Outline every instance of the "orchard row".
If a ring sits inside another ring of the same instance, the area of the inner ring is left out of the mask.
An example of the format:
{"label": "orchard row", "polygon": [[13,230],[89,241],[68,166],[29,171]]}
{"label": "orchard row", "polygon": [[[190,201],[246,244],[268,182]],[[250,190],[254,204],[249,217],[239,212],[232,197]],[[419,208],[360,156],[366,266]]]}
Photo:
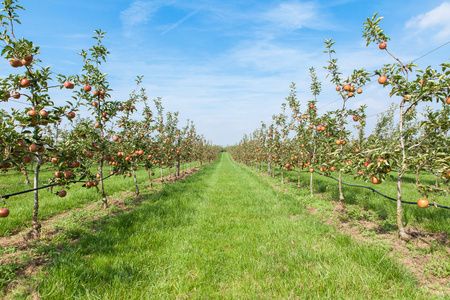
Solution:
{"label": "orchard row", "polygon": [[[39,194],[39,174],[43,166],[54,169],[54,176],[48,184],[61,186],[57,196],[64,197],[71,184],[82,181],[86,188],[98,186],[102,195],[104,208],[108,204],[104,188],[106,176],[122,174],[129,177],[135,176],[136,194],[140,194],[135,172],[139,167],[148,170],[150,183],[155,172],[164,168],[173,169],[174,175],[179,177],[181,164],[187,162],[209,163],[219,155],[221,148],[213,145],[198,134],[193,123],[188,120],[185,127],[179,126],[178,112],[165,112],[160,97],[149,103],[145,88],[140,88],[142,77],[137,76],[136,85],[126,101],[111,100],[111,88],[106,75],[99,69],[109,53],[103,43],[105,33],[100,30],[95,31],[95,44],[88,50],[81,50],[80,54],[83,65],[81,75],[55,75],[47,68],[39,67],[39,48],[25,38],[17,39],[14,33],[14,23],[19,23],[17,12],[23,9],[15,0],[7,0],[2,3],[4,7],[0,16],[4,30],[0,38],[5,44],[1,55],[8,60],[11,67],[18,68],[19,73],[0,80],[0,101],[21,101],[25,108],[0,111],[0,171],[20,170],[27,176],[27,166],[33,165],[34,171],[34,207],[32,221],[38,224]],[[52,88],[62,90],[67,93],[65,97],[75,99],[59,106],[51,99],[49,92]],[[88,112],[89,118],[75,118],[80,110]],[[63,130],[62,125],[67,119],[71,126],[70,130]],[[0,217],[9,215],[8,209],[1,209]],[[51,86],[49,82],[57,80],[58,84]],[[137,109],[138,105],[143,108],[140,113]]]}
{"label": "orchard row", "polygon": [[[295,84],[291,84],[291,92],[282,105],[281,113],[274,115],[271,125],[264,124],[252,134],[244,136],[239,144],[228,148],[235,160],[250,165],[267,165],[269,175],[275,166],[280,168],[283,182],[283,172],[296,169],[311,171],[310,189],[313,197],[313,171],[321,171],[327,175],[336,172],[339,178],[339,187],[340,201],[344,200],[342,189],[342,174],[351,174],[375,184],[381,184],[392,171],[397,172],[397,222],[400,237],[406,240],[410,238],[404,230],[402,219],[402,180],[406,171],[411,170],[416,174],[416,186],[423,198],[418,200],[418,206],[427,207],[435,196],[448,196],[450,189],[450,140],[449,136],[450,122],[450,63],[442,63],[439,71],[429,67],[423,70],[413,63],[403,63],[388,50],[388,38],[378,24],[383,20],[375,15],[364,23],[364,36],[368,45],[376,41],[379,48],[394,59],[394,63],[385,64],[382,68],[371,73],[362,68],[345,77],[339,71],[332,40],[325,40],[325,52],[329,58],[328,63],[325,67],[328,71],[330,80],[336,87],[336,91],[342,100],[342,108],[319,115],[317,111],[317,99],[321,91],[321,85],[314,68],[310,68],[312,100],[303,102],[305,109],[301,110],[300,101],[297,97]],[[379,85],[390,90],[390,95],[399,100],[390,110],[380,116],[372,134],[366,135],[366,104],[356,109],[349,109],[346,103],[362,93],[363,88],[374,76],[377,80]],[[428,108],[422,113],[423,118],[418,118],[417,105],[425,102],[436,102],[441,104],[441,108],[436,110]],[[419,175],[424,172],[432,172],[436,177],[436,185],[422,184]],[[394,123],[394,115],[398,108],[398,123]],[[351,123],[357,135],[353,137]]]}

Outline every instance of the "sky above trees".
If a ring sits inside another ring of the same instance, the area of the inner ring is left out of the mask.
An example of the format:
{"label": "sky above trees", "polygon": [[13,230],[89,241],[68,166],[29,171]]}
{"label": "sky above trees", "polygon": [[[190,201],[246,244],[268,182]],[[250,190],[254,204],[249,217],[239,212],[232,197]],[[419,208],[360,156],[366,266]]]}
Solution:
{"label": "sky above trees", "polygon": [[[429,65],[437,68],[439,64],[449,60],[450,45],[446,45],[421,58],[425,54],[450,41],[450,1],[351,1],[347,0],[309,1],[226,1],[204,0],[183,1],[179,0],[155,1],[96,0],[92,1],[25,0],[19,2],[26,10],[19,13],[22,24],[16,26],[16,36],[30,39],[41,48],[41,65],[50,66],[53,72],[68,75],[81,73],[82,62],[78,52],[93,45],[93,31],[100,28],[107,33],[105,43],[111,53],[101,70],[108,73],[114,99],[124,100],[134,88],[134,80],[137,75],[144,75],[143,84],[150,98],[161,97],[166,110],[180,112],[181,126],[188,119],[193,120],[199,133],[218,145],[236,144],[245,133],[251,133],[263,121],[270,124],[272,115],[280,112],[281,104],[288,95],[290,83],[295,81],[303,111],[311,98],[309,68],[316,68],[323,90],[318,99],[319,113],[339,108],[338,96],[326,76],[327,55],[323,53],[325,39],[333,38],[340,71],[346,77],[353,69],[365,67],[369,72],[379,68],[384,64],[395,62],[375,45],[367,47],[362,36],[363,22],[375,13],[385,18],[380,25],[391,39],[387,48],[405,62],[414,61],[423,68]],[[387,110],[393,100],[383,88],[376,83],[363,88],[363,94],[351,100],[350,108],[356,108],[363,104],[368,104],[368,131],[372,130],[376,120],[376,114]],[[55,91],[52,96],[56,104],[71,100],[67,93]],[[5,77],[14,71],[6,60],[0,66],[0,76]],[[23,104],[15,102],[2,103],[2,108],[7,109]]]}

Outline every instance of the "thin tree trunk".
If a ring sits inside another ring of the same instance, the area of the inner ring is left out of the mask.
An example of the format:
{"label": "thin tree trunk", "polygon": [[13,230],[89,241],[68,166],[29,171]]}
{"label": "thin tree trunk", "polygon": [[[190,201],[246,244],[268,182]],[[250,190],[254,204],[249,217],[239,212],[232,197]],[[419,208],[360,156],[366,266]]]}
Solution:
{"label": "thin tree trunk", "polygon": [[138,186],[137,180],[136,173],[134,169],[132,169],[134,178],[135,187],[136,193],[135,191],[136,197],[140,194],[140,192]]}
{"label": "thin tree trunk", "polygon": [[164,181],[163,176],[163,168],[162,167],[160,168],[161,174],[161,183],[165,182]]}
{"label": "thin tree trunk", "polygon": [[342,172],[343,171],[339,170],[339,200],[341,203],[344,199],[343,193],[342,190]]}
{"label": "thin tree trunk", "polygon": [[100,177],[101,191],[102,195],[103,209],[107,209],[108,205],[108,201],[107,200],[105,191],[104,187],[103,174],[103,164],[104,162],[103,157],[100,161],[99,169]]}
{"label": "thin tree trunk", "polygon": [[153,188],[152,179],[151,174],[151,170],[149,167],[148,172],[148,176],[150,184],[150,188]]}
{"label": "thin tree trunk", "polygon": [[280,168],[281,174],[281,184],[284,184],[284,174],[283,167]]}
{"label": "thin tree trunk", "polygon": [[310,176],[310,191],[311,197],[314,197],[313,190],[313,174],[311,171]]}
{"label": "thin tree trunk", "polygon": [[401,147],[402,149],[402,162],[401,167],[398,172],[397,185],[397,222],[399,233],[399,237],[403,240],[407,241],[411,238],[405,231],[402,220],[402,205],[401,201],[402,195],[402,178],[404,173],[406,169],[406,157],[405,144],[403,134],[403,115],[404,101],[402,101],[399,108],[400,108],[399,130]]}
{"label": "thin tree trunk", "polygon": [[37,189],[39,186],[39,175],[41,163],[41,159],[39,155],[37,156],[34,174],[34,205],[32,219],[33,222],[38,222],[39,201],[39,192]]}

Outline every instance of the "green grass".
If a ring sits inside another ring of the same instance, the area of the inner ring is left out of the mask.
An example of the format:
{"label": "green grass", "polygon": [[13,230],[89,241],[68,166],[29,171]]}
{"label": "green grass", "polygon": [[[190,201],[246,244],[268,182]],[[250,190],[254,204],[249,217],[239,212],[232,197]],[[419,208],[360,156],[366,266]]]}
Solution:
{"label": "green grass", "polygon": [[[385,198],[367,189],[355,187],[351,187],[343,185],[344,202],[350,204],[356,204],[375,213],[381,220],[385,220],[389,223],[396,224],[396,202]],[[411,225],[420,227],[428,231],[435,232],[446,232],[450,235],[450,210],[446,209],[431,207],[424,209],[420,208],[416,205],[403,204],[403,217],[404,225]],[[394,179],[387,179],[382,184],[376,185],[351,176],[343,174],[343,182],[350,184],[369,186],[390,197],[396,198],[397,193],[396,184],[397,174],[394,172],[390,172]],[[338,182],[334,180],[314,173],[314,187],[315,193],[321,193],[337,201],[339,197]],[[415,186],[415,174],[406,173],[402,187],[402,199],[406,201],[415,202],[418,198],[423,198],[417,190]],[[303,197],[309,194],[309,188],[310,172],[305,172],[301,174],[301,184],[306,187],[300,192]],[[298,176],[297,170],[285,173],[284,177],[290,182],[295,184],[290,185],[291,189],[296,189]],[[434,175],[422,174],[421,179],[421,183],[435,184],[435,179]],[[438,204],[450,206],[450,198],[446,197],[440,197],[435,199]],[[338,179],[338,172],[329,174]],[[317,200],[314,198],[307,201],[312,203]],[[279,179],[279,171],[277,170],[276,174]],[[306,188],[308,191],[304,192]]]}
{"label": "green grass", "polygon": [[277,191],[245,167],[232,163],[228,153],[223,153],[215,164],[206,166],[199,172],[183,181],[166,186],[161,193],[152,196],[135,210],[99,220],[95,226],[85,232],[76,244],[66,245],[63,251],[53,255],[54,262],[41,272],[36,282],[38,292],[43,299],[177,299],[188,298],[211,299],[278,299],[282,298],[317,299],[422,299],[428,298],[409,274],[388,256],[389,249],[362,245],[322,223],[319,217],[305,213],[305,209],[294,196]]}
{"label": "green grass", "polygon": [[[67,196],[63,198],[58,197],[55,193],[59,190],[57,186],[53,188],[53,195],[48,188],[39,191],[39,219],[44,220],[54,215],[70,209],[83,206],[101,199],[101,193],[95,188],[88,189],[83,187],[81,183],[77,183],[70,186]],[[16,229],[30,226],[33,208],[33,192],[29,193],[13,196],[6,200],[6,206],[0,201],[0,207],[7,207],[10,211],[10,215],[6,218],[0,218],[0,236],[4,236],[8,235]],[[18,172],[9,172],[5,174],[0,174],[0,194],[5,195],[34,188],[33,187],[33,177],[30,176],[31,185],[25,184],[25,176]],[[118,176],[113,176],[105,180],[105,191],[108,197],[114,197],[118,192],[127,190],[134,191],[134,181],[133,177],[123,177],[123,174]],[[148,189],[148,172],[141,167],[136,172],[138,183],[143,190]],[[40,173],[39,185],[43,186],[48,184],[48,179],[53,175],[53,171],[48,170]],[[160,170],[156,169],[154,179],[160,178]],[[164,174],[168,175],[168,169],[164,169]],[[108,173],[110,168],[105,168]]]}

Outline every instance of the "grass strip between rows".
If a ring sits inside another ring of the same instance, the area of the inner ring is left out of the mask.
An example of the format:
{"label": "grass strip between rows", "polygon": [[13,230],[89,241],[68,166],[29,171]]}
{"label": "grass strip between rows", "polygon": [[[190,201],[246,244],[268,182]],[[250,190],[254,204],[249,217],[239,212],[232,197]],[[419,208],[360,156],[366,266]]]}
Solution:
{"label": "grass strip between rows", "polygon": [[264,299],[294,298],[309,299],[325,298],[342,299],[429,298],[417,286],[417,282],[398,264],[387,256],[389,249],[372,247],[354,242],[349,236],[338,233],[333,227],[322,224],[318,217],[307,213],[302,205],[291,195],[282,193],[274,189],[244,167],[233,163],[227,153],[223,153],[215,164],[206,166],[199,172],[183,181],[166,186],[161,193],[149,197],[148,201],[133,211],[101,220],[96,226],[85,232],[80,240],[54,256],[54,262],[41,272],[38,279],[38,293],[45,299],[169,299],[190,297],[213,299],[217,298]]}

